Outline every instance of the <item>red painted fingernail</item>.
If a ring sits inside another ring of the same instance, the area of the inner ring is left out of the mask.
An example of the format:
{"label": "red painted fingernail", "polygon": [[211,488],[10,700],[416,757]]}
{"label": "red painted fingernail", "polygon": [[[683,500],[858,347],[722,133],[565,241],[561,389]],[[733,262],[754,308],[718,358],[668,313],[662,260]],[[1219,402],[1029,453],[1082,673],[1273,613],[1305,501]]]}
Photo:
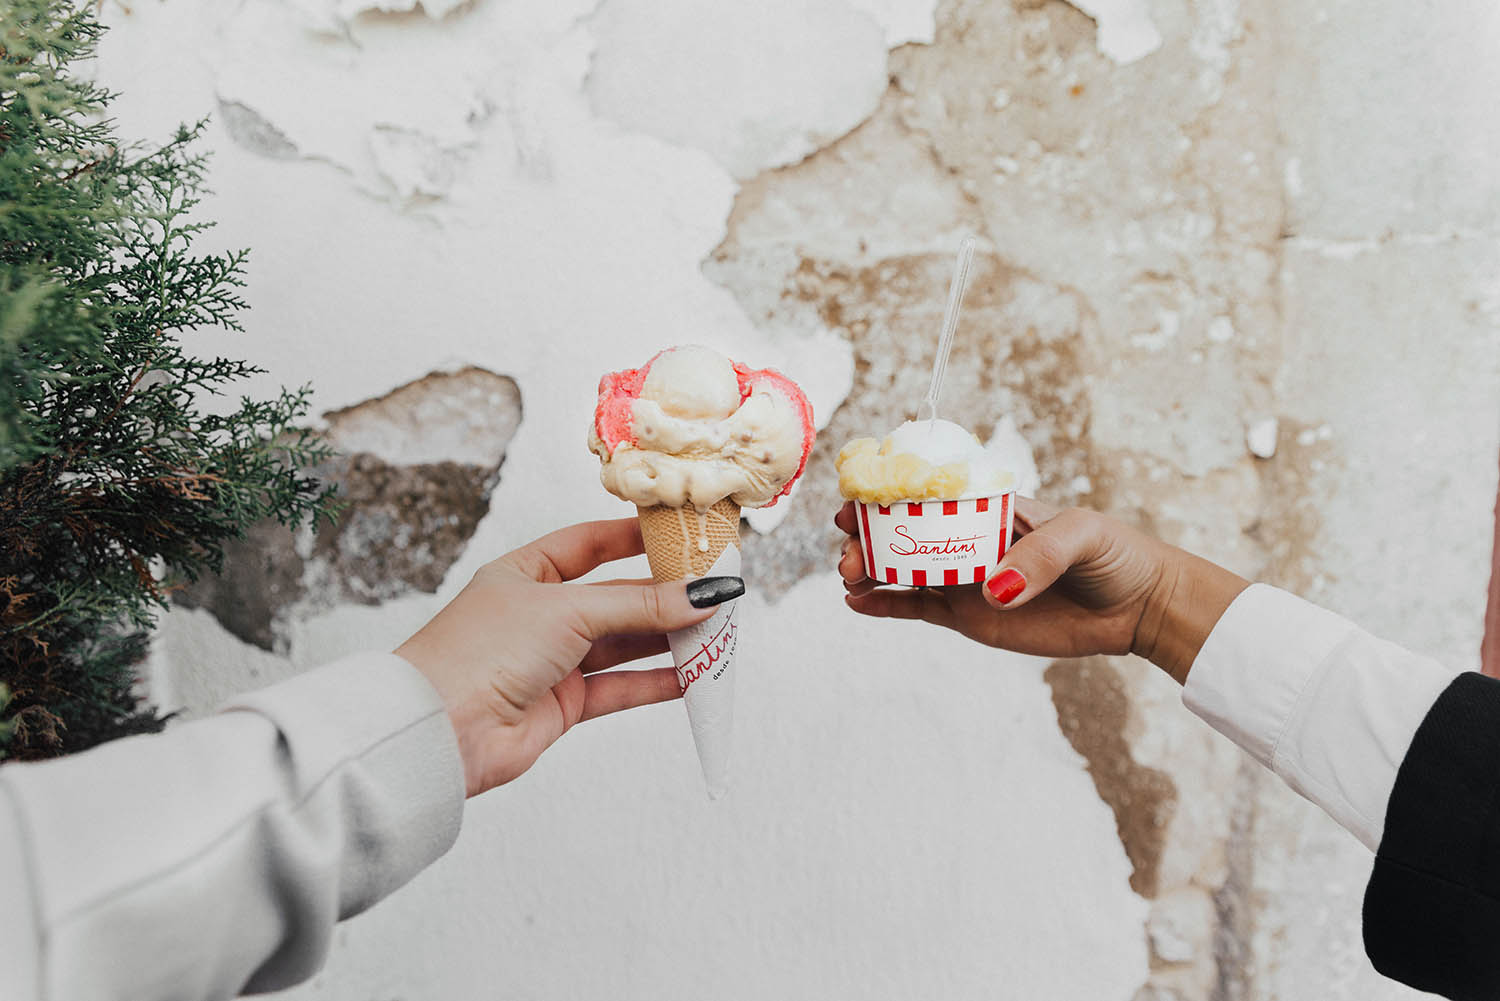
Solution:
{"label": "red painted fingernail", "polygon": [[987,582],[986,586],[997,602],[1004,605],[1009,603],[1019,596],[1026,586],[1026,579],[1020,572],[1014,569],[1008,568],[995,576]]}

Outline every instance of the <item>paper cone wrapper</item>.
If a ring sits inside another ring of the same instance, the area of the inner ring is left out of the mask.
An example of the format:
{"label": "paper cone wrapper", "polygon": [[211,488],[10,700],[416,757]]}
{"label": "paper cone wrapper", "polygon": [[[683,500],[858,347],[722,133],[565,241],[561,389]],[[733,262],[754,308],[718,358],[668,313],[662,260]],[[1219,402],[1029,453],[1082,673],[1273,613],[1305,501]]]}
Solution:
{"label": "paper cone wrapper", "polygon": [[1014,520],[1014,490],[989,497],[955,501],[898,502],[888,505],[865,503],[856,507],[868,578],[884,583],[928,587],[951,586],[984,582],[995,571],[1008,548]]}
{"label": "paper cone wrapper", "polygon": [[[728,789],[732,741],[734,668],[737,652],[738,627],[736,599],[717,605],[711,618],[693,627],[667,634],[697,751],[710,798],[718,798]],[[653,577],[657,582],[740,574],[739,506],[726,499],[701,512],[690,504],[682,508],[654,507],[639,509],[639,518]]]}

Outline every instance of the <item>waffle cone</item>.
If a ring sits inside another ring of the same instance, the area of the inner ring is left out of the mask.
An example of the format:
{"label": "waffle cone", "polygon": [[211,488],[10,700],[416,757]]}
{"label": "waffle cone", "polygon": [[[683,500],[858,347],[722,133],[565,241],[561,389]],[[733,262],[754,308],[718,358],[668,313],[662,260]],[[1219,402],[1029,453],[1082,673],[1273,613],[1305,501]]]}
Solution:
{"label": "waffle cone", "polygon": [[638,514],[648,560],[654,579],[659,582],[696,578],[706,575],[729,545],[739,546],[740,506],[729,499],[723,499],[702,512],[689,502],[680,508],[663,506],[639,507]]}

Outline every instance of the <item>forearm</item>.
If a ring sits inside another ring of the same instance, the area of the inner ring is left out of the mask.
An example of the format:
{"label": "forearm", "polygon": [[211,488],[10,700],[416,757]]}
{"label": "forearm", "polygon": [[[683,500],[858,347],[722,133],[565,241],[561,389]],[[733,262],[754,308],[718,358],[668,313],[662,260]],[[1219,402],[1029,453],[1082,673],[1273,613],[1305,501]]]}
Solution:
{"label": "forearm", "polygon": [[216,998],[284,987],[311,974],[324,961],[334,922],[366,908],[443,853],[456,835],[462,803],[462,769],[442,704],[425,680],[397,657],[377,655],[340,662],[238,700],[224,714],[175,727],[164,734],[123,740],[58,762],[1,768],[0,885],[26,891],[6,904],[26,910],[9,924],[35,945],[0,971],[0,995],[89,999]]}

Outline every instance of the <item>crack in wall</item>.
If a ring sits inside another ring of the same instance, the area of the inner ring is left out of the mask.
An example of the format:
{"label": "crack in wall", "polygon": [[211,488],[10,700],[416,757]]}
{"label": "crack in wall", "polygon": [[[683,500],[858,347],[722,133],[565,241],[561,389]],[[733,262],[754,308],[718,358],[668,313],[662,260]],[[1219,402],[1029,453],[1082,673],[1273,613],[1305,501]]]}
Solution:
{"label": "crack in wall", "polygon": [[1213,939],[1214,981],[1207,1001],[1248,1001],[1255,996],[1254,962],[1252,944],[1255,925],[1254,875],[1254,843],[1258,796],[1264,780],[1263,768],[1247,757],[1242,760],[1233,780],[1233,806],[1229,836],[1227,842],[1225,880],[1212,894],[1216,922]]}

